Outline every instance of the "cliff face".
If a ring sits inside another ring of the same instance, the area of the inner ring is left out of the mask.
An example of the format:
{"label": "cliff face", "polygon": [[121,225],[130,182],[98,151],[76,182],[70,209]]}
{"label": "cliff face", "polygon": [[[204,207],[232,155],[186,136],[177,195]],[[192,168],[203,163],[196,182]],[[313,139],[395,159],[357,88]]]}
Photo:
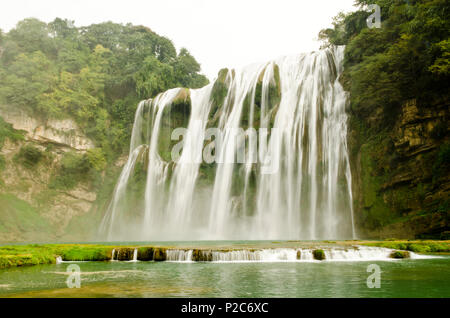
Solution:
{"label": "cliff face", "polygon": [[15,130],[21,130],[26,132],[26,140],[40,144],[52,144],[62,148],[67,148],[79,151],[84,151],[94,148],[94,143],[82,133],[75,122],[71,119],[62,119],[60,120],[50,119],[44,123],[30,116],[23,110],[2,106],[4,107],[0,107],[0,115],[4,120],[12,125]]}
{"label": "cliff face", "polygon": [[448,120],[450,115],[448,102],[441,102],[430,105],[420,105],[414,99],[405,103],[397,114],[393,114],[391,118],[387,118],[382,109],[376,109],[370,114],[352,114],[351,119],[349,145],[351,152],[353,170],[355,207],[359,236],[375,238],[439,238],[448,236],[449,224],[449,194],[450,190]]}
{"label": "cliff face", "polygon": [[59,176],[63,159],[68,153],[81,156],[94,147],[94,143],[82,133],[74,121],[70,119],[56,120],[50,120],[44,123],[19,110],[5,106],[0,108],[0,116],[15,131],[20,131],[24,138],[13,141],[5,137],[3,145],[0,149],[0,155],[3,163],[0,172],[0,241],[59,240],[67,238],[80,239],[89,231],[81,223],[74,229],[74,223],[81,219],[90,219],[97,211],[97,194],[90,180],[82,180],[68,190],[52,185]]}

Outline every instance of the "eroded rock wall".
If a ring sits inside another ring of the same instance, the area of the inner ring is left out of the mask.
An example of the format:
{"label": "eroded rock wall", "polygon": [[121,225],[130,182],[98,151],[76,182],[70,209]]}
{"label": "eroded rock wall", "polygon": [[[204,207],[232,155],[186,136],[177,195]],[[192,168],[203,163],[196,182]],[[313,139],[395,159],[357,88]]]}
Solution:
{"label": "eroded rock wall", "polygon": [[448,163],[449,141],[448,135],[449,103],[443,102],[428,105],[420,104],[414,99],[404,103],[394,118],[388,118],[380,108],[365,116],[353,114],[351,118],[349,145],[352,158],[354,203],[360,237],[383,238],[439,238],[449,230],[449,207],[450,177]]}

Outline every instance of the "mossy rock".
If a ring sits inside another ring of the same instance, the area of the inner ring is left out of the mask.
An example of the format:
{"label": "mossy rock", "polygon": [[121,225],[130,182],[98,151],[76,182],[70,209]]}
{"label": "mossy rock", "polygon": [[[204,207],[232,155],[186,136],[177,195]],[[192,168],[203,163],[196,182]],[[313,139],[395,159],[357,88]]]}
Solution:
{"label": "mossy rock", "polygon": [[313,251],[313,255],[314,259],[319,260],[324,260],[325,258],[325,254],[324,250],[320,249],[317,249]]}
{"label": "mossy rock", "polygon": [[299,249],[296,254],[296,259],[299,260],[301,259],[301,252]]}
{"label": "mossy rock", "polygon": [[220,110],[223,106],[226,97],[228,93],[229,86],[229,82],[227,82],[227,76],[230,71],[226,68],[219,70],[218,76],[216,80],[213,85],[211,93],[211,106],[208,127],[216,127],[218,123],[220,116]]}
{"label": "mossy rock", "polygon": [[121,249],[116,249],[117,260],[122,261],[126,261],[133,260],[134,250],[136,249],[132,248],[119,248]]}
{"label": "mossy rock", "polygon": [[153,260],[156,261],[165,261],[167,257],[166,248],[154,248],[153,256]]}
{"label": "mossy rock", "polygon": [[407,251],[393,251],[390,255],[391,258],[397,259],[410,258],[410,253]]}
{"label": "mossy rock", "polygon": [[212,261],[212,254],[211,250],[206,250],[194,249],[193,252],[192,256],[192,260],[198,262],[203,262]]}
{"label": "mossy rock", "polygon": [[142,248],[138,248],[137,259],[141,261],[149,261],[153,260],[154,249],[151,247],[140,247]]}
{"label": "mossy rock", "polygon": [[191,102],[189,89],[181,89],[170,105],[166,105],[163,111],[161,119],[161,125],[158,138],[158,152],[162,159],[167,162],[171,162],[171,153],[173,146],[179,142],[179,140],[171,140],[171,136],[174,129],[184,127],[182,128],[187,128],[189,122],[191,111]]}
{"label": "mossy rock", "polygon": [[[268,126],[267,128],[273,128],[275,117],[278,110],[281,99],[281,85],[278,65],[274,64],[268,66],[262,70],[258,77],[255,88],[254,96],[253,121],[251,122],[251,117],[252,91],[250,90],[248,95],[245,97],[241,114],[241,121],[240,126],[245,129],[251,126],[257,129],[261,127],[261,123],[263,119],[267,120]],[[268,70],[271,66],[273,74],[268,85],[267,97],[265,113],[261,114],[261,110],[263,95],[263,83],[264,75]]]}

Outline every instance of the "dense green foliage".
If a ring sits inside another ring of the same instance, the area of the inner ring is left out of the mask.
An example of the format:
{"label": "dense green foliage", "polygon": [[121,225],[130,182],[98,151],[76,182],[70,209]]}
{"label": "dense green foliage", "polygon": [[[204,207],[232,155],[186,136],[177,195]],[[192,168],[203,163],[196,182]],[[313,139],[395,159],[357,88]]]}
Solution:
{"label": "dense green foliage", "polygon": [[[351,94],[351,102],[352,110],[357,113],[363,113],[383,104],[386,119],[393,120],[396,111],[400,103],[410,99],[417,99],[421,105],[423,100],[430,104],[430,99],[434,100],[449,97],[448,84],[450,77],[450,3],[445,0],[356,0],[356,4],[360,6],[360,10],[347,14],[340,14],[335,19],[333,29],[322,30],[319,36],[326,44],[346,45],[345,60],[347,87]],[[371,13],[364,10],[367,4],[378,4],[381,9],[381,28],[368,29],[366,19]]]}
{"label": "dense green foliage", "polygon": [[[207,79],[199,73],[201,67],[184,47],[178,54],[171,41],[142,26],[124,25],[107,22],[79,28],[73,27],[73,21],[57,19],[48,24],[35,19],[26,19],[18,23],[16,28],[0,36],[0,103],[25,109],[35,116],[43,119],[69,117],[74,118],[87,135],[91,137],[109,161],[127,149],[136,105],[139,100],[152,97],[161,92],[177,86],[192,87],[200,87],[207,84]],[[0,143],[4,124],[0,121]]]}

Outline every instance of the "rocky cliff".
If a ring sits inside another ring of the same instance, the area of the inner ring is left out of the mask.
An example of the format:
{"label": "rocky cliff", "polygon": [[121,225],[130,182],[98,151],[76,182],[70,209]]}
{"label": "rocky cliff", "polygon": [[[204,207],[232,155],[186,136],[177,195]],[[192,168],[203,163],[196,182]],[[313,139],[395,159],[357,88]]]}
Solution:
{"label": "rocky cliff", "polygon": [[[89,239],[92,229],[88,228],[89,223],[96,217],[100,205],[93,178],[80,178],[68,186],[61,186],[61,180],[76,178],[77,170],[68,170],[67,166],[70,159],[79,159],[79,161],[73,161],[73,165],[83,165],[82,160],[88,152],[95,149],[94,143],[81,131],[73,120],[68,119],[41,121],[23,111],[3,105],[0,109],[0,119],[2,118],[3,131],[9,131],[21,138],[4,138],[0,150],[1,167],[0,168],[0,241],[37,241],[42,240]],[[99,172],[100,177],[104,176],[105,172]]]}
{"label": "rocky cliff", "polygon": [[450,114],[448,102],[443,101],[427,104],[419,103],[415,99],[404,103],[398,112],[388,115],[380,107],[367,114],[352,114],[351,119],[349,145],[352,157],[353,169],[355,208],[360,236],[375,238],[443,238],[448,236],[450,203],[449,198],[450,187],[448,122]]}

